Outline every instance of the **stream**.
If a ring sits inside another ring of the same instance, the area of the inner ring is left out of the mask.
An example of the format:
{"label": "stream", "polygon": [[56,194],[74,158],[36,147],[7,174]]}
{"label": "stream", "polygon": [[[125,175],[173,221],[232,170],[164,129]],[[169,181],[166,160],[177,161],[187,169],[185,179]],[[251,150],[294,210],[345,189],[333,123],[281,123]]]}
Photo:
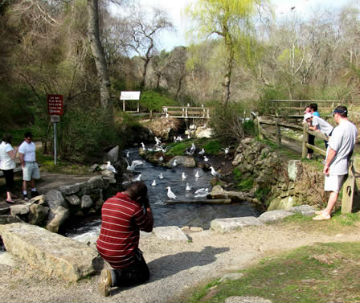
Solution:
{"label": "stream", "polygon": [[[148,194],[154,217],[154,226],[192,226],[201,227],[205,229],[209,229],[211,220],[218,218],[253,216],[258,217],[260,213],[253,204],[246,202],[230,204],[188,204],[184,203],[180,204],[166,204],[165,201],[169,200],[166,187],[170,186],[172,191],[177,196],[176,200],[191,201],[198,199],[204,200],[206,198],[195,198],[195,191],[202,188],[208,188],[209,193],[211,190],[210,180],[214,177],[209,172],[198,168],[188,168],[182,167],[166,168],[154,165],[143,160],[138,153],[138,148],[131,148],[124,151],[124,154],[128,153],[129,157],[128,160],[130,164],[134,160],[141,160],[145,163],[136,167],[136,172],[135,177],[141,173],[141,180],[144,181],[148,188]],[[101,222],[101,218],[92,218],[77,225],[73,225],[70,230],[65,231],[66,236],[79,239],[90,236],[88,234],[98,234]],[[191,188],[190,192],[185,190],[187,182]],[[182,173],[185,173],[186,179],[182,180]],[[199,173],[199,178],[195,177],[197,170]],[[163,175],[163,179],[158,178],[161,173]],[[151,186],[155,179],[156,186]]]}

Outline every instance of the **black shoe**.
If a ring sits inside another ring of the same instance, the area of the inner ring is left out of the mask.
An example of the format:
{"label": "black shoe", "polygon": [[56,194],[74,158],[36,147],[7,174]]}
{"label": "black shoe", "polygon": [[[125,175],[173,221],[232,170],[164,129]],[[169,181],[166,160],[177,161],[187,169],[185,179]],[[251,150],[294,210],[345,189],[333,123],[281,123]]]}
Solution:
{"label": "black shoe", "polygon": [[23,194],[23,200],[28,201],[29,199],[27,194]]}
{"label": "black shoe", "polygon": [[31,191],[31,197],[33,198],[40,195],[38,192],[39,191]]}

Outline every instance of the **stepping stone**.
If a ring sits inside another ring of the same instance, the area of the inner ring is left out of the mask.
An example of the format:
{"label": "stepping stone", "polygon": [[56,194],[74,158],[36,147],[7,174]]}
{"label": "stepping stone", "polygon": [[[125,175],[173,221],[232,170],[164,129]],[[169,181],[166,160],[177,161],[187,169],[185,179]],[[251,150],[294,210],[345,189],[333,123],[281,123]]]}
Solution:
{"label": "stepping stone", "polygon": [[188,241],[188,237],[186,235],[179,227],[175,226],[167,226],[163,227],[155,227],[153,230],[153,232],[158,238],[166,240],[175,241]]}
{"label": "stepping stone", "polygon": [[215,219],[211,221],[210,225],[213,230],[221,233],[225,233],[234,231],[244,228],[242,227],[253,226],[259,226],[264,224],[257,218],[252,216],[247,216],[249,217],[226,218],[220,219]]}

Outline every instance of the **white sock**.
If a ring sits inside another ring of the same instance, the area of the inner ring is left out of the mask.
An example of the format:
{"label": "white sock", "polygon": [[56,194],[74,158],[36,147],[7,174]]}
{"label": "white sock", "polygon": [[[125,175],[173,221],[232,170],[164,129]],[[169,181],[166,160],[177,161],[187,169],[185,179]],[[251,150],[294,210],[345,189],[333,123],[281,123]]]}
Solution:
{"label": "white sock", "polygon": [[35,192],[36,190],[35,186],[34,188],[31,189],[32,192]]}
{"label": "white sock", "polygon": [[27,191],[23,191],[23,195],[27,195]]}

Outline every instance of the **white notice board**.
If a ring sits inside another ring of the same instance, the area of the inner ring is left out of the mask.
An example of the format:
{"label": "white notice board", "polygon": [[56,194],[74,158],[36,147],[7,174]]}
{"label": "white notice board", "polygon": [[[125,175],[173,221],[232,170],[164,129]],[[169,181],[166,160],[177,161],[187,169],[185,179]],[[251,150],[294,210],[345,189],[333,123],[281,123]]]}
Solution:
{"label": "white notice board", "polygon": [[140,91],[121,91],[120,98],[120,100],[140,100]]}

